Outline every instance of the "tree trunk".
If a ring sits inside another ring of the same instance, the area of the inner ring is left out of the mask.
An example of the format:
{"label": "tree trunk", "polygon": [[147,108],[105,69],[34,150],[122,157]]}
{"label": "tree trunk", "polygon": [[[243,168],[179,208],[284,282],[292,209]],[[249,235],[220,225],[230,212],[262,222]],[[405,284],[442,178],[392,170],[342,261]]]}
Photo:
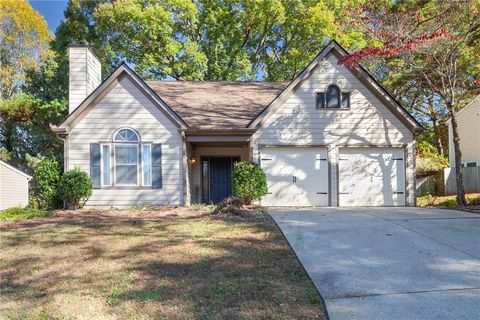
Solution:
{"label": "tree trunk", "polygon": [[9,121],[8,123],[4,123],[4,136],[3,145],[6,149],[8,152],[12,152],[13,150],[12,138],[14,129],[14,127]]}
{"label": "tree trunk", "polygon": [[457,122],[453,111],[450,113],[451,117],[450,119],[452,127],[453,138],[455,166],[456,183],[457,191],[457,198],[456,196],[457,204],[461,207],[466,207],[465,193],[463,185],[463,175],[462,173],[463,169],[461,161],[460,139],[458,133]]}
{"label": "tree trunk", "polygon": [[444,150],[441,139],[441,135],[440,130],[438,124],[438,120],[435,116],[431,118],[433,126],[434,138],[435,142],[434,142],[438,152],[440,153],[438,154],[444,155]]}

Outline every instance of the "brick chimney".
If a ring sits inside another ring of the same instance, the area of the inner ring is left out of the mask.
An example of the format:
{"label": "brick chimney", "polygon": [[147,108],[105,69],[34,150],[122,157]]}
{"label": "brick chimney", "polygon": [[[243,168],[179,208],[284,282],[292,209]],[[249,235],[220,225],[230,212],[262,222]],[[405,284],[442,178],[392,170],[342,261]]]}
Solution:
{"label": "brick chimney", "polygon": [[89,95],[101,84],[101,62],[86,43],[83,43],[78,45],[69,46],[69,113],[72,113],[81,103]]}

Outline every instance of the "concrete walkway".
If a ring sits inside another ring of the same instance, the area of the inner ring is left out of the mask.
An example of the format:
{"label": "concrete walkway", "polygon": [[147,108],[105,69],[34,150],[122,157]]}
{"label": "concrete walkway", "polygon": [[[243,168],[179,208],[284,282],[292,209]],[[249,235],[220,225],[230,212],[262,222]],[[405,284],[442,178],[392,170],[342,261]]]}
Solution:
{"label": "concrete walkway", "polygon": [[451,210],[410,208],[327,208],[307,210],[272,210],[271,214],[285,235],[325,300],[330,320],[372,320],[403,319],[415,320],[464,319],[480,319],[480,215]]}

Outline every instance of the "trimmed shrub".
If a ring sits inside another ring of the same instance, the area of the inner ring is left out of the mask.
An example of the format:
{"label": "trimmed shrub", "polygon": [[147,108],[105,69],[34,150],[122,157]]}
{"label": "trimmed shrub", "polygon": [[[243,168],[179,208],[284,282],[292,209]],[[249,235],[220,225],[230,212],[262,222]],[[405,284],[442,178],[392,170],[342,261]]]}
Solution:
{"label": "trimmed shrub", "polygon": [[67,205],[73,209],[81,208],[85,205],[86,201],[90,198],[92,194],[93,184],[90,178],[86,172],[82,171],[78,168],[67,171],[64,173],[60,181],[58,190],[60,197],[64,202]]}
{"label": "trimmed shrub", "polygon": [[61,176],[61,170],[57,161],[53,158],[48,158],[40,162],[36,168],[33,177],[33,193],[36,200],[34,203],[41,209],[46,210],[55,208],[59,206],[58,190],[58,186]]}
{"label": "trimmed shrub", "polygon": [[243,161],[235,164],[233,172],[233,194],[238,197],[243,198],[246,204],[251,204],[252,201],[261,199],[267,192],[267,182],[265,172],[257,164],[247,161]]}

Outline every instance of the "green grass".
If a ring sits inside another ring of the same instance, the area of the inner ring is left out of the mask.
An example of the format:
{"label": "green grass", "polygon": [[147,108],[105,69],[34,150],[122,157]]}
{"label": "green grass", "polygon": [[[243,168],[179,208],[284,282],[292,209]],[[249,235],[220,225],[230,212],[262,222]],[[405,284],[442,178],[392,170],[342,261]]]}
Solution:
{"label": "green grass", "polygon": [[43,211],[35,209],[29,208],[25,208],[13,207],[15,208],[11,208],[1,211],[0,212],[0,220],[8,221],[25,220],[25,219],[40,218],[46,217],[50,215],[48,211]]}
{"label": "green grass", "polygon": [[65,217],[58,213],[44,222],[40,219],[28,224],[13,222],[0,225],[0,315],[4,319],[202,319],[325,319],[324,307],[320,296],[276,226],[268,221],[262,222],[230,221],[197,217],[148,220],[138,223],[140,215],[127,222],[121,211],[114,211],[107,220],[89,222],[79,213]]}
{"label": "green grass", "polygon": [[193,210],[198,211],[204,210],[210,212],[215,208],[215,205],[211,204],[209,205],[197,203],[195,204],[193,204],[189,207]]}
{"label": "green grass", "polygon": [[[417,198],[417,206],[424,206],[447,207],[457,207],[456,199],[456,195],[450,196],[438,196],[426,195]],[[480,193],[473,193],[466,195],[467,205],[480,205]]]}

